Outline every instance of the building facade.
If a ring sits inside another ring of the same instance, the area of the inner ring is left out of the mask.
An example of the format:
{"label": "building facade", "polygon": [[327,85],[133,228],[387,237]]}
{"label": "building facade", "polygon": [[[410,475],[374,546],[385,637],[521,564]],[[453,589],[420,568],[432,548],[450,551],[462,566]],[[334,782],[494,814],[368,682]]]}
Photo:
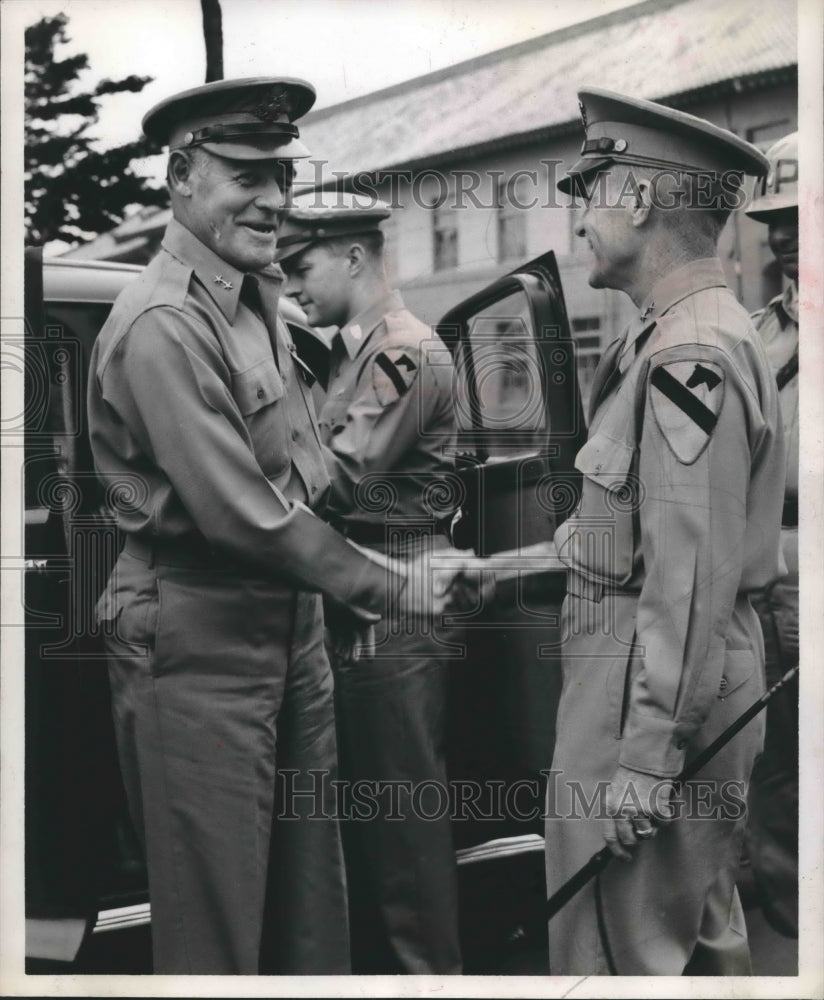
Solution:
{"label": "building facade", "polygon": [[[297,189],[344,188],[382,197],[396,209],[388,225],[388,246],[393,278],[410,308],[426,322],[435,323],[452,305],[528,259],[553,249],[559,264],[585,392],[603,346],[620,332],[632,306],[620,293],[590,289],[587,282],[588,258],[585,246],[574,234],[575,211],[554,184],[579,153],[581,136],[576,93],[581,86],[597,86],[665,103],[720,124],[763,148],[797,127],[797,14],[794,0],[775,0],[767,7],[742,0],[648,0],[639,4],[311,114],[301,121],[301,133],[314,156],[299,168]],[[720,251],[730,284],[747,309],[756,310],[780,290],[781,279],[766,242],[766,228],[736,212],[723,234]],[[154,254],[169,214],[149,208],[93,242],[66,255],[145,262]]]}

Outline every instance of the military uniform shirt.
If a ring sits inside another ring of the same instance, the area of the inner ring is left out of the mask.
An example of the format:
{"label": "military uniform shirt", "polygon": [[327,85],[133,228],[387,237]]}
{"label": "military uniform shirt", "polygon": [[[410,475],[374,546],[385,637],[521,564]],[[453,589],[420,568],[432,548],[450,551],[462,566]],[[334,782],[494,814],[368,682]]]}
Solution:
{"label": "military uniform shirt", "polygon": [[779,538],[785,457],[776,387],[760,343],[746,314],[727,287],[719,260],[712,258],[690,262],[661,280],[639,317],[607,352],[594,380],[589,438],[575,460],[584,477],[578,510],[555,533],[559,554],[570,569],[569,591],[587,597],[605,587],[638,593],[635,646],[641,663],[632,680],[619,763],[631,769],[663,777],[675,776],[683,766],[686,745],[701,726],[721,688],[727,626],[737,593],[762,588],[785,573]]}
{"label": "military uniform shirt", "polygon": [[92,355],[88,405],[90,433],[97,469],[107,484],[119,484],[134,495],[118,506],[121,529],[150,542],[207,544],[259,570],[307,588],[323,590],[343,601],[383,611],[386,575],[321,522],[295,507],[292,502],[319,504],[329,488],[309,391],[293,365],[287,327],[276,317],[276,292],[264,276],[245,276],[213,253],[174,219],[168,228],[159,254],[118,299],[96,342]]}
{"label": "military uniform shirt", "polygon": [[319,418],[325,459],[332,480],[329,513],[347,525],[382,526],[388,514],[400,521],[447,513],[424,505],[435,477],[452,470],[455,424],[452,395],[453,369],[450,353],[438,336],[405,309],[399,293],[393,292],[378,300],[344,326],[333,340],[328,395]]}
{"label": "military uniform shirt", "polygon": [[[752,319],[763,345],[772,370],[776,375],[798,351],[798,287],[794,282],[788,285],[784,293],[776,297],[763,309],[753,315]],[[786,499],[797,500],[798,489],[799,433],[799,389],[798,372],[779,390],[779,395],[787,452]]]}

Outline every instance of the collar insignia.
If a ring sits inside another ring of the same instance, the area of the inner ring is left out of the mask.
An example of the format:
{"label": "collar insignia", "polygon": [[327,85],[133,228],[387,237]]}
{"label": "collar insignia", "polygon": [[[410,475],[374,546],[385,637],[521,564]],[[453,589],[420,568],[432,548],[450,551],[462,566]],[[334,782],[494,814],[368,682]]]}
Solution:
{"label": "collar insignia", "polygon": [[224,289],[229,290],[233,290],[233,284],[230,282],[224,279],[222,275],[215,275],[213,279],[215,283],[221,285]]}

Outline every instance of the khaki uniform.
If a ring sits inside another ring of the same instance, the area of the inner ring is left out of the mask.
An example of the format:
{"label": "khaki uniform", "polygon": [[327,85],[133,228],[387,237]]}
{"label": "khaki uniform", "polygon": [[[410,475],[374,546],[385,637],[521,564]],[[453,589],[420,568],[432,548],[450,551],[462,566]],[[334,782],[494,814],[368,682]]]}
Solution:
{"label": "khaki uniform", "polygon": [[[336,767],[332,680],[324,648],[319,590],[363,612],[383,613],[387,590],[386,574],[299,504],[322,508],[328,485],[308,389],[293,363],[288,331],[276,315],[276,288],[238,272],[173,220],[157,257],[118,300],[93,349],[88,401],[90,433],[97,469],[109,481],[141,482],[140,488],[117,498],[126,544],[98,607],[107,636],[116,735],[129,803],[148,858],[155,972],[257,974],[266,902],[273,907],[266,924],[271,936],[259,962],[268,972],[343,973],[350,967],[340,838],[329,788],[310,778],[310,768],[333,778]],[[313,794],[287,801],[280,812],[292,817],[274,825],[277,769],[297,772],[292,784]]]}
{"label": "khaki uniform", "polygon": [[[670,780],[763,692],[763,644],[748,594],[774,582],[784,571],[779,534],[785,458],[775,383],[748,318],[726,286],[719,260],[712,258],[688,263],[661,280],[638,318],[604,356],[593,385],[588,441],[575,460],[584,478],[580,507],[555,535],[558,551],[570,570],[565,609],[564,677],[546,825],[547,889],[553,893],[604,844],[595,794],[605,790],[617,766]],[[652,841],[638,844],[632,863],[614,862],[548,923],[552,974],[747,974],[749,961],[745,926],[734,883],[744,819],[745,785],[762,740],[763,722],[759,716],[682,791],[685,812]],[[595,796],[596,814],[581,805]]]}
{"label": "khaki uniform", "polygon": [[[785,935],[798,937],[798,690],[797,681],[780,692],[768,707],[765,747],[754,768],[750,792],[746,845],[763,909],[773,926]],[[785,384],[778,389],[787,447],[786,489],[781,534],[783,552],[789,570],[788,575],[752,599],[762,624],[765,642],[767,683],[775,683],[799,659],[798,500],[799,410],[797,362],[798,350],[798,288],[793,282],[763,310],[752,317],[774,374]],[[794,371],[786,367],[795,359]]]}
{"label": "khaki uniform", "polygon": [[[377,625],[374,653],[352,660],[338,634],[333,639],[341,772],[351,782],[397,783],[400,820],[388,818],[393,810],[387,790],[376,817],[344,823],[344,841],[350,890],[354,972],[368,973],[456,974],[462,971],[458,933],[456,868],[448,808],[437,819],[418,815],[408,788],[436,782],[446,792],[445,737],[448,639],[419,621],[401,618],[390,628]],[[439,506],[439,477],[451,473],[455,430],[452,397],[453,368],[448,350],[432,331],[406,311],[399,295],[391,292],[346,324],[333,340],[328,396],[319,416],[323,450],[332,484],[328,512],[342,532],[357,542],[406,558],[445,544],[436,522],[451,512]],[[438,811],[437,797],[422,800],[424,810]]]}

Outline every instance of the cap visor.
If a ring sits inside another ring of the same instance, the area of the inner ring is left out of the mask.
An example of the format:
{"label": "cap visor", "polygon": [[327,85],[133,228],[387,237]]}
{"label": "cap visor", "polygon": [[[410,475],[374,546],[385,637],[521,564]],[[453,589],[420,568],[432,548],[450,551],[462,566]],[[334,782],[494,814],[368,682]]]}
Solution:
{"label": "cap visor", "polygon": [[556,186],[559,191],[568,194],[572,193],[585,195],[587,193],[585,185],[586,179],[614,162],[610,157],[599,158],[587,157],[578,160],[568,172],[567,176],[558,181]]}
{"label": "cap visor", "polygon": [[275,263],[279,263],[296,255],[300,254],[316,241],[308,239],[304,242],[299,242],[290,244],[282,248],[277,248],[273,260]]}
{"label": "cap visor", "polygon": [[298,139],[292,139],[285,143],[277,144],[270,141],[266,141],[267,137],[261,137],[252,142],[247,140],[242,142],[203,142],[200,147],[211,153],[228,159],[241,160],[286,160],[308,158],[311,154],[307,147]]}

